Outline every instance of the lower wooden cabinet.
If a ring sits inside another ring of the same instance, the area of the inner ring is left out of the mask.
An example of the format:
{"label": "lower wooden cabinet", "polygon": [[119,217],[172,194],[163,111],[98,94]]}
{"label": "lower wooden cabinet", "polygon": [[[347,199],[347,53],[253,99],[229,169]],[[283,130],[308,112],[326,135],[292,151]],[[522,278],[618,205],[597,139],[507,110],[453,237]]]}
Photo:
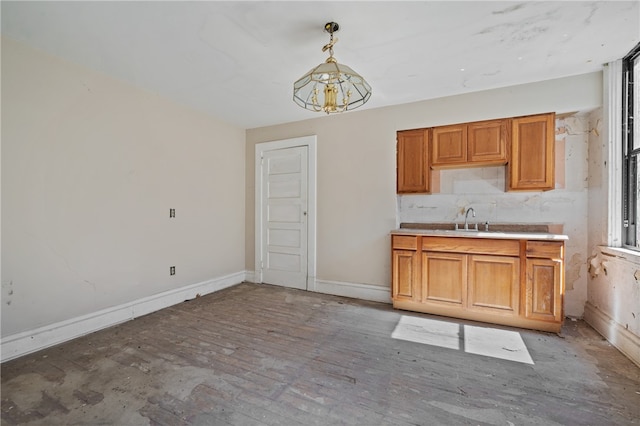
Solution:
{"label": "lower wooden cabinet", "polygon": [[519,271],[520,259],[515,257],[499,256],[471,255],[469,265],[469,300],[468,309],[498,315],[518,316],[519,312],[520,280],[520,275]]}
{"label": "lower wooden cabinet", "polygon": [[547,321],[560,321],[562,313],[560,286],[556,285],[561,279],[561,262],[557,260],[545,259],[527,259],[526,264],[527,269],[526,280],[526,290],[525,315],[527,318]]}
{"label": "lower wooden cabinet", "polygon": [[526,247],[525,312],[526,318],[554,323],[563,320],[564,269],[563,261],[564,257],[564,244],[549,242],[545,243],[528,241]]}
{"label": "lower wooden cabinet", "polygon": [[422,275],[421,286],[423,295],[422,298],[422,303],[432,303],[461,308],[466,305],[467,293],[467,256],[456,253],[428,252],[422,252]]}
{"label": "lower wooden cabinet", "polygon": [[564,268],[564,241],[536,241],[504,239],[428,236],[418,235],[392,235],[392,300],[395,308],[547,331],[559,332],[563,321]]}
{"label": "lower wooden cabinet", "polygon": [[393,284],[393,293],[397,299],[412,300],[420,300],[417,296],[417,291],[419,287],[418,281],[420,276],[419,271],[419,255],[416,251],[406,250],[393,250],[392,270],[394,275],[392,280]]}

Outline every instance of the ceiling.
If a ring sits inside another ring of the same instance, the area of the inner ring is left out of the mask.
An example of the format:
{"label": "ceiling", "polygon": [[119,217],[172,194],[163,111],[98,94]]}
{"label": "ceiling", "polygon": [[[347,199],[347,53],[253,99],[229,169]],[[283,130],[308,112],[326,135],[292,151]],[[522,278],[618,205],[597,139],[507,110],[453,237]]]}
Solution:
{"label": "ceiling", "polygon": [[572,1],[537,2],[433,1],[338,2],[316,1],[282,2],[277,1],[113,2],[1,2],[1,34],[187,105],[246,129],[318,117],[321,113],[308,112],[292,102],[293,82],[329,56],[320,50],[330,37],[322,29],[327,21],[340,23],[334,54],[337,59],[363,75],[373,88],[372,99],[359,110],[405,103],[597,71],[602,69],[602,64],[622,57],[640,41],[640,1]]}

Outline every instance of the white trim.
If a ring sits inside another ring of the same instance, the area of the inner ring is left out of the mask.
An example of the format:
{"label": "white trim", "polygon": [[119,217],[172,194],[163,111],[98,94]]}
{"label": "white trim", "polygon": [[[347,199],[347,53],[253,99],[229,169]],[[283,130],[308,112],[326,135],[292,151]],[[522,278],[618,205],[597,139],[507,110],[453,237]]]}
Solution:
{"label": "white trim", "polygon": [[616,247],[611,247],[599,246],[600,250],[603,254],[617,258],[630,263],[634,265],[640,265],[640,252],[624,248]]}
{"label": "white trim", "polygon": [[[392,303],[390,290],[384,287],[367,284],[363,284],[344,282],[321,280],[315,279],[309,281],[308,290],[319,293],[335,295],[365,300],[387,303]],[[245,281],[257,283],[251,280],[254,279],[254,271],[246,271]]]}
{"label": "white trim", "polygon": [[261,266],[262,258],[261,248],[262,244],[262,199],[262,183],[261,160],[265,151],[303,146],[308,146],[308,189],[307,242],[308,246],[307,259],[307,289],[311,288],[316,276],[316,244],[317,222],[316,208],[317,186],[317,135],[313,135],[295,138],[255,144],[255,236],[254,283],[262,283],[262,270]]}
{"label": "white trim", "polygon": [[607,314],[589,302],[585,303],[584,319],[590,325],[640,368],[640,337],[630,332]]}
{"label": "white trim", "polygon": [[245,277],[244,281],[252,283],[257,283],[255,271],[251,270],[247,270],[246,272],[245,270]]}
{"label": "white trim", "polygon": [[1,353],[3,362],[55,345],[150,313],[202,295],[209,294],[240,283],[245,279],[246,272],[242,271],[206,281],[171,290],[85,315],[12,335],[1,339]]}
{"label": "white trim", "polygon": [[621,124],[622,120],[622,60],[608,63],[604,68],[603,78],[604,82],[603,105],[603,117],[605,133],[605,142],[608,148],[607,161],[608,220],[607,239],[607,246],[621,247],[623,242],[622,229],[622,132]]}
{"label": "white trim", "polygon": [[309,289],[316,292],[366,300],[387,303],[391,303],[391,295],[389,286],[385,287],[367,284],[344,282],[322,280],[316,279],[313,287]]}

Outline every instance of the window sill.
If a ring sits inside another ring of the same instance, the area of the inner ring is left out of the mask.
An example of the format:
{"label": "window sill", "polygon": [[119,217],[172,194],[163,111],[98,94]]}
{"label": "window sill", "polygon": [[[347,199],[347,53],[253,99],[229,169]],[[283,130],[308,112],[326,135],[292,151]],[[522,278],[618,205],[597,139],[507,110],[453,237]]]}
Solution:
{"label": "window sill", "polygon": [[640,251],[636,251],[624,248],[617,247],[613,247],[601,246],[600,250],[603,256],[617,258],[640,266]]}

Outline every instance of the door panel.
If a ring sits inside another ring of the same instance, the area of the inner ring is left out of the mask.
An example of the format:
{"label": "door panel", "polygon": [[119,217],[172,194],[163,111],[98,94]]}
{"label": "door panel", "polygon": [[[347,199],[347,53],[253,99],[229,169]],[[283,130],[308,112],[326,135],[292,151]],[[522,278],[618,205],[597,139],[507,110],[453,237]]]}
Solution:
{"label": "door panel", "polygon": [[267,206],[267,211],[266,218],[272,218],[277,219],[281,222],[300,222],[303,215],[303,211],[301,210],[301,206],[297,205],[283,204],[280,205],[276,204],[272,204]]}
{"label": "door panel", "polygon": [[300,230],[296,229],[269,229],[268,232],[268,245],[272,245],[284,247],[300,247],[301,239]]}
{"label": "door panel", "polygon": [[262,227],[263,234],[262,243],[262,282],[302,289],[307,289],[307,220],[308,154],[306,146],[298,147],[265,151],[262,161],[262,217],[265,222]]}
{"label": "door panel", "polygon": [[268,253],[267,263],[269,267],[272,271],[282,271],[295,272],[300,269],[300,256],[296,255],[295,253],[291,254],[285,253],[280,253],[273,251]]}

